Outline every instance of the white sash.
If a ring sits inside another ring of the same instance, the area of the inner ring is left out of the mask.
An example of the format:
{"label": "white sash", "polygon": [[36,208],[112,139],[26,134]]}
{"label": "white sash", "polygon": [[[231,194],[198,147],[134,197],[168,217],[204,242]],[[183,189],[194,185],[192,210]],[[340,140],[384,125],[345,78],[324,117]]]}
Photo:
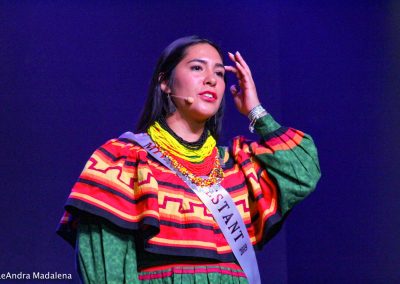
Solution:
{"label": "white sash", "polygon": [[194,191],[207,208],[212,214],[245,274],[250,284],[261,284],[256,256],[245,225],[237,208],[229,194],[223,187],[218,184],[208,187],[201,187],[194,184],[185,176],[183,175],[172,166],[170,160],[164,156],[162,154],[154,143],[147,134],[143,133],[139,134],[135,134],[131,132],[126,132],[118,138],[126,138],[136,142],[161,163],[174,172]]}

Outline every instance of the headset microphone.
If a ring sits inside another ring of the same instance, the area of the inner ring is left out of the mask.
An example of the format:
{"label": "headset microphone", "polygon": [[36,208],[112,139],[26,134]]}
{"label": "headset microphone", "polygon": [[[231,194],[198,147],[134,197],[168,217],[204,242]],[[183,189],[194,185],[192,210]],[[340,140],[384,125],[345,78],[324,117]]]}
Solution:
{"label": "headset microphone", "polygon": [[192,104],[194,101],[195,100],[191,97],[187,97],[185,100],[187,103]]}

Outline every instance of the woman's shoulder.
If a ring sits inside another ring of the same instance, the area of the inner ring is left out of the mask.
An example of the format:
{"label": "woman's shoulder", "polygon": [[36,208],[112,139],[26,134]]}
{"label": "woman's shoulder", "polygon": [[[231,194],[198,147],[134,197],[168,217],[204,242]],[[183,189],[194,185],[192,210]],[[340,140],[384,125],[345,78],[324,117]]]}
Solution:
{"label": "woman's shoulder", "polygon": [[105,158],[111,161],[117,161],[123,159],[134,159],[143,158],[147,156],[147,152],[138,144],[134,141],[127,138],[113,138],[108,140],[104,143],[99,146],[95,151],[93,155],[100,155]]}

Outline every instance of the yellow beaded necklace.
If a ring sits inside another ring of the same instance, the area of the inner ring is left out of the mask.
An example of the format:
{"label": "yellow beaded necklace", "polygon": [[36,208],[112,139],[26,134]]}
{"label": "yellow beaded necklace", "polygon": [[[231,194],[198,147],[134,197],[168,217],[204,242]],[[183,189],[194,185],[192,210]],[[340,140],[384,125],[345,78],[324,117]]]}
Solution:
{"label": "yellow beaded necklace", "polygon": [[[214,166],[208,177],[197,176],[191,172],[174,158],[170,153],[181,158],[194,163],[197,162],[201,162],[211,154],[216,144],[215,140],[210,134],[203,146],[198,150],[189,149],[182,145],[167,131],[161,127],[159,123],[155,122],[148,130],[148,133],[162,154],[169,159],[173,167],[190,180],[194,184],[201,187],[207,187],[221,182],[223,178],[224,174],[219,161],[218,152],[216,150],[214,161]],[[188,154],[188,156],[181,154],[183,153]]]}
{"label": "yellow beaded necklace", "polygon": [[193,163],[199,163],[201,162],[212,153],[213,150],[216,145],[215,139],[209,134],[204,144],[200,149],[190,149],[179,143],[169,132],[162,128],[158,122],[156,122],[148,128],[148,133],[153,141],[158,145],[164,150],[169,152],[175,156],[182,158]]}

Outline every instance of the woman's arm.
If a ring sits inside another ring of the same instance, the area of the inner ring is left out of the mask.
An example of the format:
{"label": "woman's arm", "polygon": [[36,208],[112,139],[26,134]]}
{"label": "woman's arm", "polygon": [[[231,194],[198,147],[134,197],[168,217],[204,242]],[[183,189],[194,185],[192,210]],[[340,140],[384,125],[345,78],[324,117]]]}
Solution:
{"label": "woman's arm", "polygon": [[295,205],[307,196],[314,190],[321,175],[317,152],[312,137],[298,130],[291,128],[282,127],[273,119],[270,114],[258,119],[254,128],[262,138],[261,142],[257,143],[253,142],[250,147],[252,152],[261,165],[274,180],[278,187],[280,196],[279,201],[282,215],[284,215]]}
{"label": "woman's arm", "polygon": [[[261,117],[255,117],[253,123],[256,131],[262,138],[260,143],[243,141],[237,143],[240,148],[249,155],[254,156],[260,165],[259,174],[261,169],[265,169],[268,173],[268,180],[276,184],[279,190],[279,201],[281,214],[284,215],[296,204],[307,196],[315,187],[320,177],[320,170],[316,148],[312,139],[310,136],[298,130],[291,128],[281,127],[271,116],[263,111]],[[254,108],[260,105],[254,81],[249,67],[239,52],[228,54],[235,66],[225,66],[226,70],[235,73],[239,84],[231,86],[231,91],[236,107],[240,113],[247,116]],[[247,143],[249,147],[243,145]]]}

